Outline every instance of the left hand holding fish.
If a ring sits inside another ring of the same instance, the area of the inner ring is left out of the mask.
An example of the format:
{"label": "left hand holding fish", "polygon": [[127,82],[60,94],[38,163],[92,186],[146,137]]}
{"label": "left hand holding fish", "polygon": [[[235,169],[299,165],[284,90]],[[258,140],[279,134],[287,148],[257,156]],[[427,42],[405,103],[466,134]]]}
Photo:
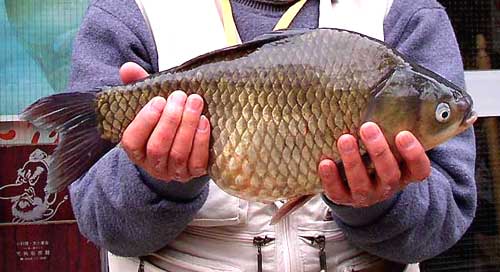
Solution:
{"label": "left hand holding fish", "polygon": [[375,123],[367,122],[361,126],[360,131],[361,138],[370,156],[376,171],[376,178],[371,178],[359,152],[359,148],[356,140],[352,135],[346,134],[339,138],[337,145],[345,170],[348,186],[343,181],[334,162],[329,159],[322,160],[319,165],[319,174],[323,184],[325,194],[333,203],[357,207],[367,207],[390,198],[397,192],[401,190],[410,183],[423,180],[430,175],[430,162],[423,147],[413,135],[407,131],[400,132],[396,137],[395,141],[399,152],[403,159],[404,164],[399,165],[380,129]]}

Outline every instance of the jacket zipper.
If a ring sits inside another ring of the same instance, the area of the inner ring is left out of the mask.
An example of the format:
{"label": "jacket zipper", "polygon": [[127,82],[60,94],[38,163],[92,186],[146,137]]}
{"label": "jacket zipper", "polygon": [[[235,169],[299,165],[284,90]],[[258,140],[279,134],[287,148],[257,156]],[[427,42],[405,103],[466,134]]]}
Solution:
{"label": "jacket zipper", "polygon": [[263,239],[261,236],[255,236],[253,240],[253,245],[257,247],[257,256],[258,268],[258,272],[262,272],[262,262],[263,264],[261,248],[272,241],[273,241],[276,239],[265,236]]}
{"label": "jacket zipper", "polygon": [[294,262],[294,258],[291,257],[290,249],[291,251],[294,248],[290,246],[289,233],[289,229],[290,219],[287,215],[287,217],[281,219],[281,222],[278,223],[278,228],[277,235],[281,234],[279,237],[283,244],[282,245],[285,251],[283,264],[284,263],[284,271],[289,272],[287,271],[295,270]]}
{"label": "jacket zipper", "polygon": [[307,236],[303,237],[307,239],[311,242],[311,245],[317,244],[319,248],[319,252],[320,272],[327,272],[326,253],[325,251],[326,239],[324,235],[318,235],[320,236],[311,237]]}

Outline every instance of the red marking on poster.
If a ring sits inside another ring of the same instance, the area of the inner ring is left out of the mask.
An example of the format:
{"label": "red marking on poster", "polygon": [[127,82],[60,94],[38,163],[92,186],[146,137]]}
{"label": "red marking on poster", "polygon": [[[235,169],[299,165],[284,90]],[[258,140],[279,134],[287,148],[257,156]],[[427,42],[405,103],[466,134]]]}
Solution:
{"label": "red marking on poster", "polygon": [[57,144],[59,141],[59,134],[55,131],[51,131],[49,135],[49,138],[53,138],[55,137],[54,141],[52,142],[55,144]]}
{"label": "red marking on poster", "polygon": [[37,144],[39,143],[40,133],[41,132],[36,131],[38,132],[35,132],[32,138],[31,143],[33,144]]}
{"label": "red marking on poster", "polygon": [[4,133],[0,133],[0,139],[5,140],[11,140],[15,138],[16,134],[15,130],[9,130],[8,132]]}

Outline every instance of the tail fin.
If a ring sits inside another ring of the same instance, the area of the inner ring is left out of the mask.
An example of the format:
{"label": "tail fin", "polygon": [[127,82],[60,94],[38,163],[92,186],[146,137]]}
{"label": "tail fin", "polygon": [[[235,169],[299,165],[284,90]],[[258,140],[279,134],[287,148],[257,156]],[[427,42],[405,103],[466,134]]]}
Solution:
{"label": "tail fin", "polygon": [[28,121],[40,128],[50,130],[54,130],[58,132],[60,141],[53,154],[49,167],[49,174],[45,190],[50,193],[54,193],[62,190],[90,169],[94,163],[115,145],[101,138],[100,133],[97,127],[97,117],[95,109],[96,91],[92,92],[85,92],[63,93],[42,98],[25,109],[21,114],[21,119]]}

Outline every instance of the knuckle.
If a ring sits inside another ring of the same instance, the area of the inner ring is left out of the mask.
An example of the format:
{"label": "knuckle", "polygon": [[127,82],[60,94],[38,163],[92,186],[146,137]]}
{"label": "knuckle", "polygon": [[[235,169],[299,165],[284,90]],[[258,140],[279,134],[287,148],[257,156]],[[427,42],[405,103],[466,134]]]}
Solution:
{"label": "knuckle", "polygon": [[[366,188],[362,187],[353,187],[355,188],[351,188],[352,194],[356,196],[357,199],[364,200],[368,199],[368,198],[370,194],[370,190]],[[362,202],[364,202],[363,200]]]}
{"label": "knuckle", "polygon": [[344,198],[336,197],[332,196],[328,196],[328,197],[333,203],[341,205],[349,205],[353,202],[349,200]]}
{"label": "knuckle", "polygon": [[173,171],[173,173],[169,175],[171,176],[173,180],[181,182],[185,182],[191,179],[187,173],[181,168],[176,168],[174,169],[168,169]]}
{"label": "knuckle", "polygon": [[206,173],[206,171],[205,169],[207,164],[206,161],[201,160],[197,160],[197,161],[190,162],[189,165],[190,172],[194,174],[199,174],[201,175]]}
{"label": "knuckle", "polygon": [[191,114],[186,114],[185,118],[184,116],[183,118],[181,126],[184,128],[186,128],[190,130],[188,131],[193,131],[193,135],[194,134],[197,127],[198,127],[199,117],[195,116],[194,116]]}
{"label": "knuckle", "polygon": [[127,135],[129,134],[125,134],[127,132],[124,132],[124,135],[122,138],[120,143],[122,147],[123,147],[125,151],[129,152],[133,152],[137,150],[138,148],[135,146],[134,145],[131,138]]}
{"label": "knuckle", "polygon": [[161,171],[157,171],[159,170],[154,167],[149,166],[151,165],[145,165],[141,167],[151,176],[155,178],[160,180],[164,180],[164,173]]}
{"label": "knuckle", "polygon": [[405,152],[402,154],[406,162],[407,161],[409,163],[429,163],[428,158],[424,151],[419,149],[420,150],[412,150]]}
{"label": "knuckle", "polygon": [[144,159],[145,157],[144,153],[140,148],[132,146],[131,143],[127,142],[121,142],[121,147],[122,147],[129,158],[130,160],[137,164],[141,163]]}
{"label": "knuckle", "polygon": [[190,170],[190,174],[194,177],[200,177],[207,174],[207,171],[203,169],[195,169],[191,171]]}
{"label": "knuckle", "polygon": [[187,163],[188,153],[177,149],[175,148],[173,148],[170,152],[169,157],[169,161],[171,161],[173,165],[180,166],[178,165],[183,165]]}
{"label": "knuckle", "polygon": [[352,204],[353,207],[358,208],[364,208],[370,206],[369,202],[366,202],[354,201]]}
{"label": "knuckle", "polygon": [[384,182],[391,186],[392,186],[398,183],[401,178],[401,172],[398,170],[392,169],[394,170],[389,170],[385,172],[385,174],[380,178],[384,180]]}
{"label": "knuckle", "polygon": [[361,162],[358,160],[354,158],[349,157],[345,157],[347,158],[344,158],[343,163],[344,167],[346,170],[350,170],[358,168]]}
{"label": "knuckle", "polygon": [[[132,121],[131,124],[144,124],[148,127],[153,127],[157,124],[160,117],[162,113],[157,111],[152,110],[148,107],[143,107]],[[134,126],[128,125],[130,126],[128,127],[136,127]]]}
{"label": "knuckle", "polygon": [[175,180],[182,183],[185,183],[191,180],[191,178],[189,177],[179,177],[179,178]]}
{"label": "knuckle", "polygon": [[430,176],[431,172],[430,169],[423,169],[422,171],[418,171],[415,176],[415,178],[420,181],[421,181],[425,179]]}
{"label": "knuckle", "polygon": [[352,202],[350,198],[336,194],[337,193],[327,191],[326,193],[326,197],[332,202],[339,205],[350,205]]}
{"label": "knuckle", "polygon": [[174,177],[173,176],[168,174],[169,173],[163,172],[165,173],[162,173],[155,178],[166,181],[170,181],[174,180]]}
{"label": "knuckle", "polygon": [[169,127],[177,127],[179,124],[181,120],[181,116],[180,112],[173,110],[165,114],[165,115],[162,121],[166,123]]}
{"label": "knuckle", "polygon": [[148,157],[157,158],[168,155],[166,154],[167,152],[162,149],[160,144],[157,142],[150,142],[152,143],[148,143],[146,149],[146,153]]}
{"label": "knuckle", "polygon": [[370,158],[371,156],[373,160],[381,159],[385,159],[387,156],[389,152],[389,149],[385,146],[381,144],[374,145],[376,146],[371,147],[371,150],[369,150]]}

